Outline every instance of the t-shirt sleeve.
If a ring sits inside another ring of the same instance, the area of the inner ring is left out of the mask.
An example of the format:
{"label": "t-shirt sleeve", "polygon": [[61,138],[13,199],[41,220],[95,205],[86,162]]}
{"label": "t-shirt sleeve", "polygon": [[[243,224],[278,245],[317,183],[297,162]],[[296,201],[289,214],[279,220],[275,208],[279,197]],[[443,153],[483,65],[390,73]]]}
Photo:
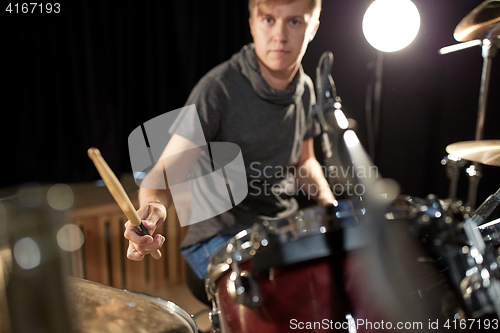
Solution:
{"label": "t-shirt sleeve", "polygon": [[308,105],[303,105],[306,112],[306,129],[307,127],[306,133],[304,137],[304,140],[311,138],[317,137],[321,134],[321,130],[320,125],[318,120],[313,113],[313,108],[316,104],[316,99],[314,91],[314,87],[311,79],[308,77],[305,84],[307,88],[304,93],[309,94],[309,98],[302,98],[305,102],[309,101]]}
{"label": "t-shirt sleeve", "polygon": [[[195,137],[199,137],[201,133],[195,133],[200,127],[195,125],[200,123],[206,142],[214,141],[219,131],[223,112],[227,103],[227,99],[219,81],[208,76],[204,76],[193,89],[187,100],[186,105],[195,105],[197,113],[182,111],[169,130],[169,134],[177,134],[189,139]],[[195,119],[197,115],[199,119]]]}

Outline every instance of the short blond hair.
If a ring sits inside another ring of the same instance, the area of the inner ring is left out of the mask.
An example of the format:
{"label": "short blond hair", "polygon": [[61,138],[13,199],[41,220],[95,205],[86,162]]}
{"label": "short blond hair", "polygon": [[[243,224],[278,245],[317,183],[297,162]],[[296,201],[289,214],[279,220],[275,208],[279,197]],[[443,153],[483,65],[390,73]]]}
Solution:
{"label": "short blond hair", "polygon": [[[256,7],[258,8],[258,12],[261,13],[263,10],[263,8],[268,8],[278,3],[291,3],[298,0],[249,0],[248,5],[249,12],[251,18],[252,14],[252,10]],[[309,0],[311,13],[319,18],[319,15],[321,11],[322,4],[322,0]]]}

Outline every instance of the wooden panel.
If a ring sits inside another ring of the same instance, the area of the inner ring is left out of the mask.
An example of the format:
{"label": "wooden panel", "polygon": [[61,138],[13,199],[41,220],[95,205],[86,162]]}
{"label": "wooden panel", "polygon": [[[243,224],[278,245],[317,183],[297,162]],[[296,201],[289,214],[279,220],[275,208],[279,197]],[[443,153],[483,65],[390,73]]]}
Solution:
{"label": "wooden panel", "polygon": [[109,242],[110,240],[109,248],[110,252],[109,256],[111,260],[110,265],[111,270],[110,275],[111,286],[122,289],[125,288],[124,278],[123,273],[123,266],[126,259],[126,252],[123,251],[123,244],[125,240],[123,236],[124,230],[123,224],[126,222],[122,217],[118,215],[114,215],[109,218],[108,231],[109,229]]}
{"label": "wooden panel", "polygon": [[109,275],[106,254],[105,229],[101,219],[95,217],[93,218],[82,221],[83,232],[84,238],[83,251],[85,263],[85,278],[102,284],[109,285]]}
{"label": "wooden panel", "polygon": [[147,262],[149,258],[146,257],[143,261],[139,261],[125,260],[125,288],[134,291],[141,292],[145,292],[147,288],[146,261]]}
{"label": "wooden panel", "polygon": [[[152,281],[151,288],[156,291],[161,289],[167,286],[167,282],[164,275],[165,267],[168,262],[170,253],[168,251],[166,245],[166,240],[161,248],[162,256],[159,260],[151,260],[151,273]],[[157,227],[156,233],[159,233],[167,238],[165,233],[166,227],[166,223],[163,223],[158,229]]]}
{"label": "wooden panel", "polygon": [[[69,273],[73,276],[80,278],[84,278],[85,276],[85,264],[83,254],[83,248],[81,247],[76,250],[70,253],[69,263],[65,263],[70,267],[71,273]],[[76,225],[81,229],[81,221],[74,221],[72,222]]]}
{"label": "wooden panel", "polygon": [[[72,275],[115,287],[150,294],[160,294],[166,287],[185,283],[185,262],[180,254],[179,247],[181,242],[187,231],[187,227],[181,229],[174,206],[169,209],[167,220],[157,231],[165,236],[166,240],[161,250],[163,257],[159,260],[154,260],[150,255],[140,262],[132,261],[126,258],[126,252],[129,242],[123,237],[124,225],[127,219],[121,211],[116,203],[110,202],[86,207],[82,206],[72,212],[69,218],[72,223],[80,227],[84,236],[84,244],[82,248],[71,253],[71,265]],[[91,195],[90,191],[86,191],[86,196]],[[134,203],[137,208],[136,199]]]}
{"label": "wooden panel", "polygon": [[71,275],[80,278],[84,278],[84,262],[82,249],[81,248],[71,253],[71,263],[69,264],[71,267]]}

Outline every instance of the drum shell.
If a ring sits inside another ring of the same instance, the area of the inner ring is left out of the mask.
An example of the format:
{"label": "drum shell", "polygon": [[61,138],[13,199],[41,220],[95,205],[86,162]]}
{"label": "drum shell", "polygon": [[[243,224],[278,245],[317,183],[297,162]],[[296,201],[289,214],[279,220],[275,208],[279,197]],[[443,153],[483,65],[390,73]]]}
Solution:
{"label": "drum shell", "polygon": [[[222,332],[230,332],[253,333],[261,332],[265,333],[289,331],[295,322],[320,322],[325,319],[340,322],[345,321],[345,316],[340,315],[346,312],[349,306],[342,288],[338,288],[342,283],[342,267],[345,261],[344,254],[330,257],[327,260],[319,259],[297,264],[279,267],[273,267],[262,272],[254,273],[262,298],[262,305],[253,309],[237,303],[230,293],[230,271],[221,276],[216,284],[216,301],[220,306]],[[254,272],[251,261],[245,261],[240,266],[240,270]]]}

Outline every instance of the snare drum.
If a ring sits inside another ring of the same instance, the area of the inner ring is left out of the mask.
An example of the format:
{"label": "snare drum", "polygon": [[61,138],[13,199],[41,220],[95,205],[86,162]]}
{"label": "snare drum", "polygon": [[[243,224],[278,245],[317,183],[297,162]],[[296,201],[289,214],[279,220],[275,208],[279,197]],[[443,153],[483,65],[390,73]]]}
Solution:
{"label": "snare drum", "polygon": [[147,295],[134,293],[106,286],[86,280],[75,278],[69,278],[68,291],[71,310],[77,332],[116,332],[123,333],[127,332],[134,333],[161,333],[165,332],[194,333],[198,332],[197,325],[190,315],[174,303]]}
{"label": "snare drum", "polygon": [[[397,280],[408,276],[403,272],[385,269],[395,261],[385,262],[376,236],[378,224],[368,219],[361,201],[348,200],[340,202],[330,211],[322,207],[308,208],[286,219],[264,222],[240,233],[233,238],[210,259],[206,283],[207,294],[215,306],[211,314],[213,325],[224,333],[233,332],[282,332],[298,329],[306,329],[312,332],[322,332],[328,330],[371,332],[395,329],[379,325],[402,318],[428,321],[431,317],[424,304],[414,304],[419,298],[418,292]],[[405,238],[397,241],[408,245],[408,223],[397,223],[403,226]],[[393,215],[394,221],[399,222],[408,217],[406,209],[404,217]],[[410,294],[403,297],[394,294],[395,289]],[[427,274],[427,270],[418,268],[422,274]],[[360,325],[362,319],[364,324],[370,322],[372,326]],[[412,261],[416,263],[418,258],[412,257]],[[403,310],[410,312],[409,317]]]}

